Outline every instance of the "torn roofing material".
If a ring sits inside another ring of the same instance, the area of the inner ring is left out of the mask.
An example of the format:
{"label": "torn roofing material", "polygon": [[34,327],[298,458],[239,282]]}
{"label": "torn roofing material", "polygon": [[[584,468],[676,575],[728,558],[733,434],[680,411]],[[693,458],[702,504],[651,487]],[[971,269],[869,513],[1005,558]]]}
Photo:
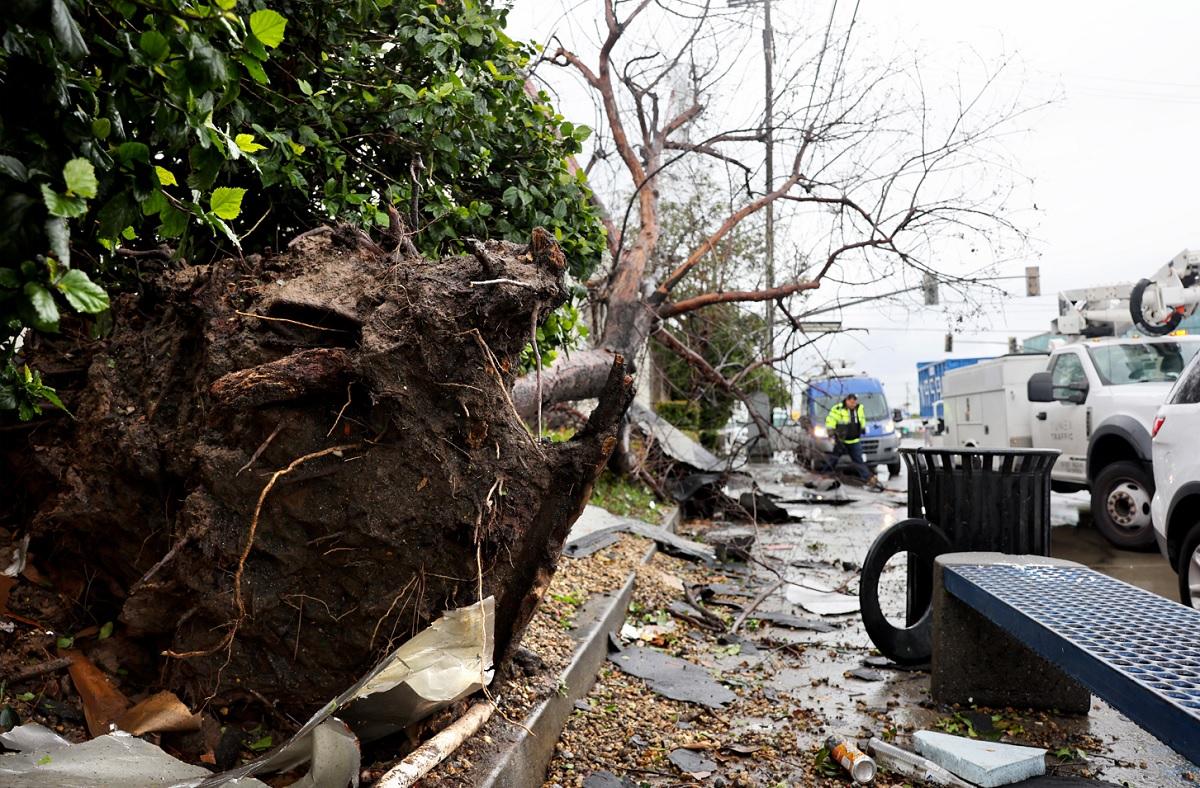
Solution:
{"label": "torn roofing material", "polygon": [[[299,788],[357,785],[360,771],[360,741],[371,741],[399,730],[478,690],[492,679],[495,598],[489,597],[480,602],[448,612],[392,652],[350,688],[322,708],[284,744],[252,762],[219,774],[174,758],[157,746],[119,730],[79,744],[71,744],[42,726],[26,725],[6,733],[0,743],[19,752],[0,756],[0,786],[18,788],[53,785],[68,788],[148,788],[167,785],[173,788],[266,787],[253,775],[288,771],[311,761],[308,773],[289,785]],[[153,708],[166,705],[160,700]]]}
{"label": "torn roofing material", "polygon": [[700,704],[712,708],[719,708],[736,699],[735,694],[710,676],[707,670],[691,662],[662,653],[653,649],[631,646],[610,650],[608,658],[624,672],[644,680],[653,691],[671,699]]}
{"label": "torn roofing material", "polygon": [[643,431],[657,440],[664,453],[673,459],[686,464],[699,471],[714,472],[722,472],[728,470],[728,464],[705,449],[682,432],[652,411],[635,401],[630,406],[628,412],[631,419]]}

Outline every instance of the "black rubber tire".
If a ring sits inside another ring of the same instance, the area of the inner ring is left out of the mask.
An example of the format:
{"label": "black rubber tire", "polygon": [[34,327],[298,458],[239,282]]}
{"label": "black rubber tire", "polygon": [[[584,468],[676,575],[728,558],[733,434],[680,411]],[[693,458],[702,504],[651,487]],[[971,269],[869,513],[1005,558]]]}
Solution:
{"label": "black rubber tire", "polygon": [[951,550],[951,545],[940,529],[923,519],[912,518],[898,522],[883,532],[872,545],[864,561],[860,578],[860,600],[861,616],[868,635],[882,654],[901,664],[917,664],[929,661],[932,652],[931,605],[927,604],[924,613],[913,626],[902,628],[894,626],[886,617],[880,607],[878,589],[880,577],[888,560],[900,552],[907,552],[919,562],[919,571],[928,571],[931,579],[934,558]]}
{"label": "black rubber tire", "polygon": [[887,468],[889,475],[889,477],[893,479],[898,477],[901,473],[902,465],[898,460],[897,462],[887,464]]}
{"label": "black rubber tire", "polygon": [[1178,588],[1181,603],[1186,606],[1193,607],[1189,585],[1189,566],[1192,556],[1200,545],[1200,522],[1191,528],[1181,546],[1177,561]]}
{"label": "black rubber tire", "polygon": [[1129,301],[1131,317],[1135,325],[1141,330],[1150,335],[1157,336],[1164,336],[1175,330],[1182,320],[1182,315],[1174,311],[1165,323],[1157,324],[1146,323],[1142,310],[1142,300],[1144,292],[1152,283],[1149,279],[1141,279],[1134,287],[1130,293]]}
{"label": "black rubber tire", "polygon": [[1098,530],[1110,543],[1119,548],[1133,550],[1150,550],[1155,544],[1153,523],[1148,518],[1145,525],[1132,531],[1117,524],[1112,520],[1107,510],[1107,499],[1114,488],[1124,481],[1131,481],[1141,486],[1151,498],[1154,492],[1154,479],[1142,463],[1130,461],[1122,461],[1106,465],[1096,477],[1091,486],[1091,502],[1092,516]]}

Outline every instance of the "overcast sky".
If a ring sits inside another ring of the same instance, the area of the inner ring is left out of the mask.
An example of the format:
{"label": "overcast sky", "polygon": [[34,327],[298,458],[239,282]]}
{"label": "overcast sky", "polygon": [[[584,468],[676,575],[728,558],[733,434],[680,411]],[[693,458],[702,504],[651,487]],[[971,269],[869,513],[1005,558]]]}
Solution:
{"label": "overcast sky", "polygon": [[[892,404],[901,404],[909,386],[916,397],[916,361],[1003,354],[1005,337],[1045,332],[1056,310],[1054,295],[1059,289],[1134,280],[1149,275],[1183,248],[1200,246],[1196,193],[1200,186],[1200,65],[1194,41],[1200,26],[1200,2],[1177,0],[1137,4],[1109,2],[1048,2],[1033,0],[981,3],[944,0],[866,1],[859,4],[855,35],[874,46],[921,53],[935,73],[974,58],[988,64],[1015,53],[1020,68],[1000,86],[1001,91],[1018,91],[1032,103],[1057,97],[1052,105],[1022,119],[1024,132],[1005,138],[1005,150],[1023,185],[1018,198],[1029,203],[1017,215],[1034,236],[1029,260],[1010,260],[1000,274],[1019,275],[1027,262],[1041,266],[1043,298],[990,301],[982,313],[968,316],[967,325],[993,333],[956,333],[954,354],[943,353],[943,336],[955,311],[904,306],[848,308],[841,317],[845,326],[872,329],[824,341],[820,351],[884,379]],[[515,0],[508,31],[516,39],[546,41],[552,30],[580,37],[594,30],[598,4],[587,0]],[[589,97],[566,76],[547,72],[567,118],[591,125],[597,120]],[[831,12],[829,2],[773,0],[778,17],[821,25]],[[761,45],[751,36],[746,47],[745,90],[759,89]],[[844,0],[836,11],[847,16],[854,4]],[[1023,282],[1005,283],[1016,293],[1023,293]]]}

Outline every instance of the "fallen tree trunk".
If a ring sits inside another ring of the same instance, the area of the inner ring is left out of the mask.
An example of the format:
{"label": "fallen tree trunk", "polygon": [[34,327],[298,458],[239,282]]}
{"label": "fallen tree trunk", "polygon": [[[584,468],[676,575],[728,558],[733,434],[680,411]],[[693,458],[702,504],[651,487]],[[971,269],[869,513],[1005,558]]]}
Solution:
{"label": "fallen tree trunk", "polygon": [[74,416],[6,434],[0,465],[14,493],[1,517],[11,530],[33,532],[31,555],[66,579],[86,577],[88,592],[56,627],[117,618],[150,656],[140,666],[143,681],[166,684],[195,702],[233,692],[257,693],[302,718],[353,682],[381,656],[444,611],[495,595],[497,664],[511,654],[554,570],[567,531],[586,503],[595,476],[606,461],[633,387],[621,356],[608,355],[600,405],[574,440],[559,445],[534,439],[518,416],[511,396],[517,358],[532,328],[565,300],[562,253],[547,234],[536,231],[530,246],[496,242],[475,246],[473,256],[394,261],[343,233],[306,237],[282,256],[166,270],[139,297],[125,296],[114,308],[115,328],[104,341],[37,338],[26,354],[44,370],[87,369],[73,380],[66,371],[55,379]]}

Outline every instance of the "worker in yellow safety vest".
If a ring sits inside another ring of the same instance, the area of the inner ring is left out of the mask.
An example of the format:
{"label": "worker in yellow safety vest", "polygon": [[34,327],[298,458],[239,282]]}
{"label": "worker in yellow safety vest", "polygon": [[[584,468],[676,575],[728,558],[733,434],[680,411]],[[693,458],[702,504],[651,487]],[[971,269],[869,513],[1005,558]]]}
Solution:
{"label": "worker in yellow safety vest", "polygon": [[854,472],[864,481],[871,485],[877,483],[866,463],[861,442],[861,437],[866,428],[865,410],[854,394],[848,394],[842,401],[831,408],[826,416],[825,426],[834,442],[833,452],[827,456],[825,469],[829,471],[835,470],[841,455],[845,454],[849,456]]}

